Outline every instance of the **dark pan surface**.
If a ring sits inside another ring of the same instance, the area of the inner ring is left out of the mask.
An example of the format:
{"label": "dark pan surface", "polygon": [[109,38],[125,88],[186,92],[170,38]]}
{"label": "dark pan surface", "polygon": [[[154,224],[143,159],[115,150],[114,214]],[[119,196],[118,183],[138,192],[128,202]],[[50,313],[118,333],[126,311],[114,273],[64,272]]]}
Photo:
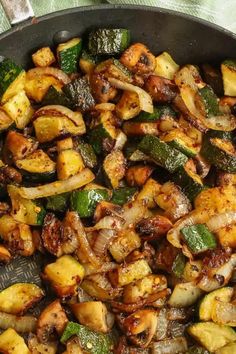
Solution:
{"label": "dark pan surface", "polygon": [[[229,32],[217,26],[209,24],[205,21],[193,18],[189,16],[170,11],[150,7],[118,6],[105,5],[94,7],[81,7],[76,9],[59,12],[40,18],[32,24],[30,20],[24,24],[18,26],[0,36],[0,54],[13,59],[24,66],[30,65],[30,55],[37,49],[46,45],[53,45],[53,37],[56,32],[63,30],[70,31],[71,37],[81,35],[95,27],[124,27],[131,29],[132,41],[139,41],[145,43],[156,54],[165,50],[172,54],[177,63],[197,63],[210,61],[217,61],[229,57],[235,57],[236,49],[236,36]],[[35,256],[28,259],[18,258],[8,265],[0,267],[0,289],[20,281],[40,283],[40,269],[45,258],[44,256]]]}

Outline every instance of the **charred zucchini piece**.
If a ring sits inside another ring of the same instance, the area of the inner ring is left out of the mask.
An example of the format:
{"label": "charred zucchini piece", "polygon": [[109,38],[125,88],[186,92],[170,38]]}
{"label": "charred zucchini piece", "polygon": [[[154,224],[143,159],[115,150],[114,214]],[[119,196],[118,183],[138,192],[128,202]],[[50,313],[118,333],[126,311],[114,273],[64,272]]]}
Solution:
{"label": "charred zucchini piece", "polygon": [[83,170],[85,166],[84,165],[83,160],[79,152],[76,151],[72,149],[68,149],[59,152],[57,160],[57,171],[58,179],[61,180],[65,180],[75,175]]}
{"label": "charred zucchini piece", "polygon": [[25,136],[15,131],[12,130],[8,132],[5,142],[5,148],[6,148],[8,152],[10,152],[13,158],[13,160],[18,160],[23,159],[29,155],[35,150],[37,149],[38,143],[32,138],[25,137]]}
{"label": "charred zucchini piece", "polygon": [[25,180],[27,180],[31,182],[45,182],[50,181],[55,178],[56,165],[43,150],[39,149],[34,152],[26,157],[25,159],[17,160],[15,163],[16,165],[21,171]]}
{"label": "charred zucchini piece", "polygon": [[79,78],[74,80],[63,87],[63,91],[72,103],[73,107],[82,111],[86,111],[94,107],[95,105],[95,101],[91,92],[91,88],[88,79],[85,77],[81,78]]}
{"label": "charred zucchini piece", "polygon": [[187,162],[187,157],[179,151],[171,147],[167,144],[161,141],[158,137],[147,135],[142,140],[138,146],[138,149],[145,153],[148,156],[152,158],[155,163],[165,168],[172,173],[176,171],[180,167]]}
{"label": "charred zucchini piece", "polygon": [[232,342],[236,341],[236,334],[234,330],[229,326],[219,325],[212,322],[199,322],[192,325],[188,327],[188,333],[198,342],[211,352],[214,352],[219,349]]}
{"label": "charred zucchini piece", "polygon": [[197,153],[198,152],[195,148],[195,142],[190,138],[182,131],[179,129],[174,129],[162,135],[161,139],[169,145],[175,148],[184,154],[189,157],[194,157]]}
{"label": "charred zucchini piece", "polygon": [[124,133],[128,136],[134,136],[138,137],[140,136],[144,136],[148,134],[151,135],[155,135],[155,136],[160,134],[159,128],[159,124],[156,122],[138,122],[130,121],[124,123],[123,128]]}
{"label": "charred zucchini piece", "polygon": [[217,299],[223,302],[230,302],[233,295],[233,288],[231,287],[225,287],[221,288],[211,292],[204,296],[204,297],[200,303],[199,308],[199,319],[203,321],[211,321],[212,319],[212,312],[213,306],[215,299]]}
{"label": "charred zucchini piece", "polygon": [[175,63],[175,62],[169,53],[165,52],[163,52],[163,53],[156,57],[156,63],[155,74],[156,74],[163,77],[168,79],[173,80],[174,78],[175,73],[179,70],[179,65]]}
{"label": "charred zucchini piece", "polygon": [[155,122],[163,118],[170,117],[174,119],[175,117],[176,119],[176,113],[170,106],[166,105],[161,105],[157,106],[154,106],[154,110],[153,113],[149,113],[142,111],[134,120],[133,118],[133,122]]}
{"label": "charred zucchini piece", "polygon": [[12,207],[12,211],[11,213],[14,219],[19,222],[34,226],[35,225],[42,225],[46,213],[43,207],[40,202],[27,199],[21,197],[19,193],[19,188],[13,185],[8,185],[7,189],[11,200]]}
{"label": "charred zucchini piece", "polygon": [[178,253],[174,260],[173,264],[172,265],[172,271],[177,278],[182,278],[183,276],[185,266],[186,262],[186,258],[185,257],[182,253]]}
{"label": "charred zucchini piece", "polygon": [[135,281],[143,278],[151,273],[151,270],[146,260],[142,259],[133,262],[120,265],[119,267],[109,272],[109,278],[113,286],[119,287],[122,286],[129,284]]}
{"label": "charred zucchini piece", "polygon": [[122,53],[128,46],[130,41],[130,31],[126,29],[99,29],[94,31],[89,34],[89,38],[88,47],[90,52],[94,55],[113,55]]}
{"label": "charred zucchini piece", "polygon": [[104,149],[104,145],[106,141],[110,142],[112,143],[116,137],[116,130],[114,126],[112,126],[109,122],[103,121],[105,122],[102,122],[94,128],[88,133],[89,142],[92,146],[94,150],[97,155],[101,154]]}
{"label": "charred zucchini piece", "polygon": [[110,78],[112,77],[118,79],[122,81],[131,82],[132,80],[132,74],[118,59],[112,58],[102,62],[95,67],[95,72],[97,73],[101,73],[103,74],[105,78]]}
{"label": "charred zucchini piece", "polygon": [[42,102],[42,106],[53,105],[61,105],[70,108],[72,108],[72,104],[73,105],[69,98],[60,90],[53,86],[50,86],[48,90],[44,96]]}
{"label": "charred zucchini piece", "polygon": [[79,66],[83,73],[86,74],[90,74],[94,69],[97,63],[99,57],[93,56],[85,50],[83,50],[81,54],[79,62]]}
{"label": "charred zucchini piece", "polygon": [[129,91],[124,91],[119,101],[116,105],[116,113],[118,117],[124,120],[128,120],[133,118],[137,116],[140,112],[139,98],[137,94],[137,93]]}
{"label": "charred zucchini piece", "polygon": [[103,162],[103,168],[105,176],[105,178],[108,180],[108,184],[112,186],[114,188],[118,188],[120,180],[125,176],[126,159],[125,158],[121,150],[113,150],[111,153],[106,156]]}
{"label": "charred zucchini piece", "polygon": [[69,42],[59,44],[57,48],[57,55],[60,68],[66,73],[69,74],[77,72],[77,65],[79,57],[81,53],[82,47],[82,40],[79,38],[74,38],[68,41]]}
{"label": "charred zucchini piece", "polygon": [[223,78],[224,94],[227,96],[236,96],[236,61],[234,60],[225,60],[221,65],[221,70]]}
{"label": "charred zucchini piece", "polygon": [[68,206],[69,199],[70,197],[70,193],[65,193],[61,194],[49,197],[47,199],[46,209],[51,210],[57,212],[65,212]]}
{"label": "charred zucchini piece", "polygon": [[202,290],[197,287],[194,283],[195,282],[189,282],[185,283],[180,283],[176,285],[175,286],[173,291],[169,299],[168,303],[171,307],[175,307],[179,308],[184,307],[188,307],[196,303],[202,294]]}
{"label": "charred zucchini piece", "polygon": [[78,140],[74,142],[74,148],[80,153],[84,163],[88,168],[94,168],[97,164],[97,158],[92,146],[92,145],[87,143],[82,140]]}
{"label": "charred zucchini piece", "polygon": [[109,251],[115,260],[119,263],[123,261],[132,251],[140,247],[141,243],[141,240],[139,236],[134,230],[130,229],[125,229],[127,230],[120,231],[118,235],[113,241],[109,248]]}
{"label": "charred zucchini piece", "polygon": [[112,199],[111,197],[111,202],[115,204],[122,205],[131,200],[134,195],[137,191],[138,190],[134,187],[121,187],[117,189],[115,189],[113,190]]}
{"label": "charred zucchini piece", "polygon": [[218,99],[212,88],[209,86],[207,85],[197,91],[200,99],[196,101],[196,103],[201,111],[205,117],[209,117],[218,115],[220,113],[219,110],[219,104]]}
{"label": "charred zucchini piece", "polygon": [[7,130],[7,129],[13,125],[14,121],[1,107],[0,109],[0,134],[3,131]]}
{"label": "charred zucchini piece", "polygon": [[222,75],[219,69],[209,64],[203,64],[201,68],[202,69],[203,77],[204,82],[205,82],[212,87],[213,91],[215,92],[218,97],[222,97],[224,93]]}
{"label": "charred zucchini piece", "polygon": [[208,139],[204,139],[204,140],[201,152],[202,156],[209,162],[218,168],[224,171],[234,173],[236,172],[236,151],[234,145],[228,140],[216,138],[212,138]]}
{"label": "charred zucchini piece", "polygon": [[217,247],[217,243],[215,238],[214,236],[207,227],[206,225],[202,224],[195,224],[197,225],[185,226],[185,227],[181,229],[181,233],[188,247],[193,254],[198,254],[204,252],[208,250],[214,249]]}
{"label": "charred zucchini piece", "polygon": [[87,353],[89,349],[89,354],[108,354],[112,353],[112,351],[114,344],[113,340],[112,335],[99,333],[89,329],[88,327],[73,322],[69,322],[66,327],[61,338],[61,343],[65,343],[73,336],[78,336],[80,344],[83,350],[85,350]]}
{"label": "charred zucchini piece", "polygon": [[93,216],[96,206],[100,201],[105,200],[109,200],[109,194],[107,190],[105,189],[90,189],[88,190],[83,190],[73,191],[71,195],[70,201],[71,209],[75,211],[77,211],[81,218],[82,217],[89,217]]}
{"label": "charred zucchini piece", "polygon": [[16,94],[20,91],[24,89],[25,77],[25,73],[22,68],[16,65],[12,60],[5,58],[4,60],[0,62],[0,98],[2,103],[4,103],[10,98]]}
{"label": "charred zucchini piece", "polygon": [[78,320],[80,324],[85,325],[90,329],[95,331],[97,332],[108,333],[112,326],[114,321],[110,321],[110,323],[108,323],[107,318],[109,314],[106,306],[103,302],[99,301],[87,301],[85,302],[72,304],[71,307],[73,313]]}
{"label": "charred zucchini piece", "polygon": [[27,124],[29,124],[30,121],[33,115],[34,111],[27,96],[26,95],[24,90],[20,91],[15,95],[9,98],[7,102],[3,105],[3,108],[8,115],[15,123],[17,128],[20,129],[24,129]]}
{"label": "charred zucchini piece", "polygon": [[37,285],[30,283],[15,283],[0,292],[0,311],[16,315],[24,313],[36,303],[40,301],[44,295],[44,292]]}
{"label": "charred zucchini piece", "polygon": [[232,141],[233,139],[233,135],[231,131],[212,130],[208,130],[208,131],[205,135],[206,137],[211,138],[217,138],[221,139],[228,140]]}
{"label": "charred zucchini piece", "polygon": [[77,125],[71,120],[67,117],[63,116],[59,117],[51,116],[42,116],[37,118],[33,123],[37,140],[41,143],[48,142],[57,138],[67,135],[75,136],[84,134],[86,130],[82,115],[78,118],[78,123]]}
{"label": "charred zucchini piece", "polygon": [[58,296],[62,298],[76,295],[77,293],[78,284],[80,283],[84,276],[84,269],[82,265],[71,256],[65,255],[59,258],[53,263],[47,265],[44,270],[44,276],[51,284]]}
{"label": "charred zucchini piece", "polygon": [[181,187],[183,191],[192,202],[195,198],[205,187],[199,175],[192,171],[188,166],[188,164],[183,165],[185,166],[180,167],[173,177],[174,182]]}
{"label": "charred zucchini piece", "polygon": [[14,329],[10,328],[9,328],[3,332],[0,336],[0,352],[10,354],[20,354],[18,353],[25,354],[29,354],[31,353],[26,344],[24,340]]}
{"label": "charred zucchini piece", "polygon": [[56,60],[54,55],[50,48],[51,47],[43,47],[38,50],[32,55],[32,59],[35,66],[38,67],[47,67],[54,63]]}

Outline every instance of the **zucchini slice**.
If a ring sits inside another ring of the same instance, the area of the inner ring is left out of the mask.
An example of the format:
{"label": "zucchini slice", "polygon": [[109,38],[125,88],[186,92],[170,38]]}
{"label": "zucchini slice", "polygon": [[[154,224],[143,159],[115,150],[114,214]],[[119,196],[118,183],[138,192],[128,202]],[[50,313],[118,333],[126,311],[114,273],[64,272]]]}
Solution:
{"label": "zucchini slice", "polygon": [[57,48],[57,55],[60,68],[66,73],[69,74],[77,72],[77,67],[78,59],[81,53],[82,47],[82,40],[79,38],[74,38],[68,41],[69,42],[59,44]]}
{"label": "zucchini slice", "polygon": [[94,31],[89,34],[89,38],[88,47],[90,52],[94,55],[113,55],[122,53],[128,46],[130,42],[130,31],[126,29],[120,29],[99,29]]}
{"label": "zucchini slice", "polygon": [[83,50],[81,54],[79,62],[79,66],[83,73],[86,74],[90,74],[94,69],[98,60],[98,59],[96,56],[92,56],[91,54],[84,50]]}
{"label": "zucchini slice", "polygon": [[188,327],[188,333],[196,340],[208,350],[211,352],[214,352],[219,349],[223,347],[229,343],[236,341],[236,333],[230,326],[219,325],[212,322],[200,322],[192,325]]}
{"label": "zucchini slice", "polygon": [[26,344],[24,340],[14,329],[10,328],[9,328],[2,333],[1,332],[0,339],[0,350],[2,353],[13,354],[19,354],[17,353],[25,354],[29,354],[31,353]]}
{"label": "zucchini slice", "polygon": [[80,153],[72,149],[66,149],[68,150],[63,150],[59,152],[57,160],[57,171],[58,179],[61,180],[65,180],[74,175],[82,171],[85,167],[81,156]]}
{"label": "zucchini slice", "polygon": [[179,185],[190,200],[192,202],[195,198],[205,187],[199,175],[192,171],[188,166],[188,164],[184,164],[186,165],[180,167],[173,177],[175,183]]}
{"label": "zucchini slice", "polygon": [[52,85],[53,86],[50,86],[48,90],[44,96],[42,102],[42,106],[53,105],[61,105],[70,108],[72,108],[72,103],[69,99],[63,92]]}
{"label": "zucchini slice", "polygon": [[163,52],[163,53],[156,57],[156,63],[155,74],[159,76],[161,76],[168,79],[173,80],[174,78],[175,73],[179,70],[179,65],[175,63],[175,62],[169,53],[165,52]]}
{"label": "zucchini slice", "polygon": [[26,157],[25,159],[18,160],[15,162],[16,166],[20,169],[23,175],[25,180],[28,180],[34,182],[38,182],[40,181],[45,182],[54,178],[55,177],[56,165],[43,150],[39,149],[34,152]]}
{"label": "zucchini slice", "polygon": [[163,142],[157,137],[149,135],[146,135],[142,140],[138,146],[138,149],[145,153],[145,154],[153,159],[155,163],[167,169],[171,173],[175,172],[178,168],[187,162],[187,157],[176,149]]}
{"label": "zucchini slice", "polygon": [[184,307],[188,307],[194,304],[199,299],[202,294],[202,290],[197,287],[193,282],[189,282],[185,283],[180,283],[175,286],[173,291],[169,299],[168,303],[170,306],[179,308]]}
{"label": "zucchini slice", "polygon": [[131,200],[134,195],[137,191],[138,190],[134,187],[121,187],[117,189],[112,190],[114,191],[113,192],[111,200],[112,203],[120,205],[123,205],[130,200]]}
{"label": "zucchini slice", "polygon": [[225,60],[221,65],[221,69],[223,78],[224,94],[227,96],[236,96],[236,60]]}
{"label": "zucchini slice", "polygon": [[114,188],[118,188],[120,180],[125,176],[126,160],[121,150],[113,150],[111,153],[106,156],[103,162],[103,168],[105,176],[105,177],[108,181],[108,184],[112,186]]}
{"label": "zucchini slice", "polygon": [[95,101],[93,97],[91,92],[91,88],[88,79],[85,77],[81,78],[79,78],[72,81],[63,87],[63,91],[69,99],[75,109],[80,109],[78,110],[84,111],[88,110],[94,107],[95,105]]}
{"label": "zucchini slice", "polygon": [[161,136],[161,140],[168,143],[168,145],[169,145],[175,148],[184,154],[189,157],[194,157],[198,152],[196,148],[195,147],[194,141],[190,138],[183,132],[179,129],[174,129],[166,133]]}
{"label": "zucchini slice", "polygon": [[5,103],[8,99],[16,94],[20,91],[24,89],[25,79],[25,72],[21,67],[17,66],[14,62],[9,59],[5,58],[0,64],[0,98],[2,103]]}
{"label": "zucchini slice", "polygon": [[81,116],[77,125],[71,120],[65,116],[58,117],[52,116],[42,116],[37,118],[33,123],[37,140],[41,143],[48,142],[62,136],[68,135],[75,136],[84,134],[86,130],[82,115]]}
{"label": "zucchini slice", "polygon": [[25,223],[25,224],[34,226],[35,225],[42,225],[46,213],[44,209],[40,203],[27,199],[21,197],[19,193],[19,188],[13,185],[8,185],[7,189],[11,200],[12,206],[12,210],[11,214],[14,219],[19,222]]}
{"label": "zucchini slice", "polygon": [[59,297],[73,296],[77,294],[78,285],[82,280],[84,276],[84,269],[82,265],[70,255],[65,255],[56,259],[54,263],[47,264],[44,270],[44,274],[45,278],[49,281]]}
{"label": "zucchini slice", "polygon": [[117,59],[113,58],[111,58],[100,63],[96,66],[94,71],[97,73],[101,73],[105,76],[104,77],[108,79],[113,77],[114,78],[121,80],[121,81],[132,82],[132,75],[130,71]]}
{"label": "zucchini slice", "polygon": [[236,172],[236,150],[232,142],[229,141],[229,140],[217,138],[211,138],[209,139],[205,138],[203,142],[201,153],[203,157],[212,164],[218,168],[224,171],[234,173]]}
{"label": "zucchini slice", "polygon": [[230,302],[231,299],[233,295],[233,288],[231,287],[225,287],[215,290],[204,296],[199,306],[199,316],[200,320],[205,321],[211,321],[212,319],[212,314],[213,304],[215,300],[216,299],[217,299],[223,302]]}
{"label": "zucchini slice", "polygon": [[214,236],[207,227],[206,225],[202,224],[198,224],[194,225],[186,226],[180,230],[184,239],[188,247],[193,254],[198,254],[204,252],[208,250],[214,249],[217,247],[217,243],[215,238]]}
{"label": "zucchini slice", "polygon": [[61,212],[65,212],[67,208],[70,195],[70,193],[64,193],[62,194],[61,194],[49,197],[47,199],[46,209],[49,210]]}
{"label": "zucchini slice", "polygon": [[175,119],[176,117],[176,113],[170,106],[166,105],[161,105],[157,106],[154,106],[153,113],[150,113],[142,111],[134,120],[133,118],[133,122],[155,122],[161,119],[169,117]]}
{"label": "zucchini slice", "polygon": [[5,111],[14,122],[15,120],[16,127],[19,129],[24,129],[27,124],[29,124],[30,121],[33,115],[34,111],[28,98],[25,93],[25,91],[21,90],[23,91],[20,91],[15,95],[9,98],[9,100],[2,106]]}
{"label": "zucchini slice", "polygon": [[84,163],[88,168],[94,168],[97,164],[97,158],[92,146],[92,145],[85,142],[81,139],[74,142],[74,149],[80,153]]}
{"label": "zucchini slice", "polygon": [[218,99],[212,88],[207,85],[202,88],[199,89],[196,95],[196,104],[201,111],[204,116],[207,117],[215,116],[219,114],[219,104]]}
{"label": "zucchini slice", "polygon": [[89,189],[85,190],[81,190],[72,192],[70,200],[71,209],[74,211],[77,211],[81,218],[82,217],[89,217],[93,216],[96,206],[100,201],[105,200],[109,200],[110,198],[109,192],[105,189]]}
{"label": "zucchini slice", "polygon": [[135,117],[140,113],[139,100],[137,93],[129,91],[124,91],[119,101],[116,105],[116,112],[117,116],[123,120],[127,120],[131,119]]}

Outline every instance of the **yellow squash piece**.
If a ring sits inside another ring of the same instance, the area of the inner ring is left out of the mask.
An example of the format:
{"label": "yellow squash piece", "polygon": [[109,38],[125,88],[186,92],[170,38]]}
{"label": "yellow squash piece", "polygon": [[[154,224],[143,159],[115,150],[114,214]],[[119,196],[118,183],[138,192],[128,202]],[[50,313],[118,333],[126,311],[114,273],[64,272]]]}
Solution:
{"label": "yellow squash piece", "polygon": [[31,354],[24,340],[14,329],[10,328],[9,328],[0,335],[0,352],[6,354]]}
{"label": "yellow squash piece", "polygon": [[173,80],[174,78],[175,73],[179,70],[179,65],[175,63],[175,62],[168,52],[164,52],[163,53],[156,57],[156,63],[155,74],[159,76],[161,76],[168,79]]}

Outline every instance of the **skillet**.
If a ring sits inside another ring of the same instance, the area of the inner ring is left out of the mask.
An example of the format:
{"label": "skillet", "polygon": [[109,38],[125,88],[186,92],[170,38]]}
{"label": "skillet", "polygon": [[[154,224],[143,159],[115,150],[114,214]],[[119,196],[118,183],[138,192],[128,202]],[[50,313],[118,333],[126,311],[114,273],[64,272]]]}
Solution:
{"label": "skillet", "polygon": [[[216,62],[228,57],[233,58],[236,52],[236,36],[231,32],[202,20],[172,11],[144,6],[99,5],[101,6],[82,7],[58,12],[32,20],[27,21],[14,27],[0,36],[0,55],[14,59],[17,63],[29,68],[30,64],[29,59],[35,50],[46,45],[52,46],[55,42],[83,34],[95,27],[122,27],[131,29],[132,42],[139,41],[146,44],[155,55],[165,50],[169,52],[179,64],[185,63]],[[35,256],[31,258],[17,258],[7,266],[0,267],[0,290],[16,282],[33,282],[40,285],[40,279],[39,275],[43,261],[42,256]]]}

